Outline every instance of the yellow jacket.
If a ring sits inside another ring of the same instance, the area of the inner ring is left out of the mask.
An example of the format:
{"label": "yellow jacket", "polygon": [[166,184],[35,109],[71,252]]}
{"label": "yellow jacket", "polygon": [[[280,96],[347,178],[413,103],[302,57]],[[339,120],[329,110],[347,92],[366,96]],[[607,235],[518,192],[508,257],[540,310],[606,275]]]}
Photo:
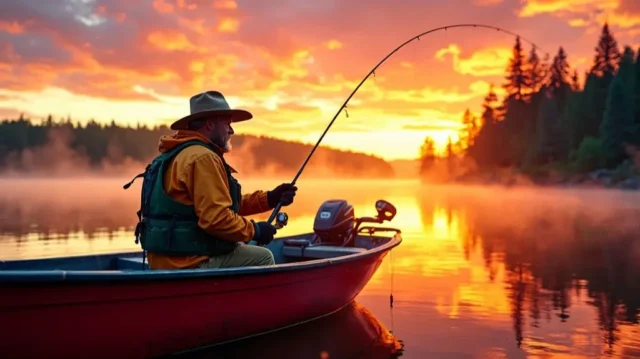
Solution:
{"label": "yellow jacket", "polygon": [[[265,212],[271,209],[268,204],[266,191],[258,191],[242,195],[238,215],[231,210],[232,201],[229,191],[229,184],[222,159],[204,146],[189,146],[176,155],[170,163],[164,176],[164,189],[171,198],[185,205],[193,205],[201,228],[220,239],[238,242],[249,242],[253,238],[255,229],[250,220],[244,217]],[[199,262],[209,258],[205,256],[167,256],[148,252],[149,267],[153,269],[172,269],[195,268]],[[173,135],[161,137],[159,143],[159,151],[163,153],[186,141],[199,140],[208,143],[222,156],[222,150],[198,132],[182,130]]]}

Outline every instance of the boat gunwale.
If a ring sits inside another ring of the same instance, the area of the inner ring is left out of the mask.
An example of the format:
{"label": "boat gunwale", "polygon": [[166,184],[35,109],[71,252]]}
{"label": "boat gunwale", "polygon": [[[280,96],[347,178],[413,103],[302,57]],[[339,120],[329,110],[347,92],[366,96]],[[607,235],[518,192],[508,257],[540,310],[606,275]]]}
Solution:
{"label": "boat gunwale", "polygon": [[[254,266],[227,268],[220,269],[216,268],[208,269],[204,268],[172,270],[147,269],[97,270],[6,270],[0,269],[0,285],[69,282],[96,283],[101,282],[158,281],[231,277],[247,275],[264,275],[282,272],[293,272],[326,267],[355,261],[375,256],[392,249],[402,242],[401,232],[397,231],[387,242],[362,252],[342,255],[337,257],[314,259],[297,262],[280,264],[273,266]],[[100,254],[107,256],[126,256],[131,257],[142,252],[115,252],[117,253]],[[54,257],[34,260],[60,259],[66,257]],[[1,264],[11,261],[0,261]]]}

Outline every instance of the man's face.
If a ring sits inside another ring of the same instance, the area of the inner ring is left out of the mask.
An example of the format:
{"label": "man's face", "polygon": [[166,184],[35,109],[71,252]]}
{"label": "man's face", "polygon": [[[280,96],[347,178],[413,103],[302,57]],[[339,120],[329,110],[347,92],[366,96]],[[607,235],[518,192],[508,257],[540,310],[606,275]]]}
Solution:
{"label": "man's face", "polygon": [[231,126],[231,116],[219,116],[212,119],[213,124],[210,135],[210,140],[215,144],[222,148],[224,152],[229,152],[231,149],[231,145],[230,141],[231,137],[235,132]]}

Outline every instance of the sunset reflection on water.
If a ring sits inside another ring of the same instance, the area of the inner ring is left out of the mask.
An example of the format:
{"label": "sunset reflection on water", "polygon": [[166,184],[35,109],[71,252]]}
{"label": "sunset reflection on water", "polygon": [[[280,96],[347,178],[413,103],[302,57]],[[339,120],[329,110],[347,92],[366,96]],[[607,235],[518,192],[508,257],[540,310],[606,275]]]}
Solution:
{"label": "sunset reflection on water", "polygon": [[[442,187],[421,187],[417,182],[369,181],[301,181],[296,203],[284,209],[290,216],[289,224],[277,236],[286,236],[310,231],[317,209],[324,200],[343,197],[354,204],[357,217],[375,215],[374,202],[382,197],[398,207],[398,216],[391,222],[383,225],[402,229],[403,243],[391,252],[357,299],[396,337],[404,343],[403,358],[470,356],[477,358],[547,356],[563,358],[614,357],[640,357],[640,340],[638,310],[640,306],[640,226],[637,220],[640,210],[640,196],[635,193],[612,191],[584,191],[493,189]],[[27,180],[1,184],[13,190],[0,194],[0,259],[31,258],[58,255],[98,253],[136,249],[131,232],[137,218],[139,182],[128,191],[122,189],[123,180],[52,181]],[[244,191],[276,186],[279,182],[243,181]],[[389,307],[389,296],[394,295],[394,307]],[[268,213],[254,218],[267,218]]]}

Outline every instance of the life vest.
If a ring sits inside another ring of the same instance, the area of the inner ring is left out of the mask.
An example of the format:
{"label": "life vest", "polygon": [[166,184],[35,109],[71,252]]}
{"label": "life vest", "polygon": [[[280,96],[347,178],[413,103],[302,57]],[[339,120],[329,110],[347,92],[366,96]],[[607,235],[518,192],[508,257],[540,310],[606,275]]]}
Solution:
{"label": "life vest", "polygon": [[[127,189],[138,177],[143,177],[141,196],[141,208],[137,213],[139,221],[135,231],[136,243],[140,243],[143,250],[153,253],[174,256],[182,256],[199,255],[212,256],[230,253],[239,245],[235,242],[220,239],[211,235],[198,226],[198,217],[193,206],[185,205],[171,198],[164,189],[163,184],[164,174],[169,161],[185,148],[192,145],[201,145],[210,149],[218,155],[209,145],[200,141],[194,140],[183,143],[168,151],[157,156],[147,167],[144,172],[138,175],[123,187]],[[221,156],[224,165],[230,187],[229,192],[232,199],[232,209],[236,214],[239,210],[239,201],[241,197],[241,187],[237,180],[232,176],[230,168]]]}

